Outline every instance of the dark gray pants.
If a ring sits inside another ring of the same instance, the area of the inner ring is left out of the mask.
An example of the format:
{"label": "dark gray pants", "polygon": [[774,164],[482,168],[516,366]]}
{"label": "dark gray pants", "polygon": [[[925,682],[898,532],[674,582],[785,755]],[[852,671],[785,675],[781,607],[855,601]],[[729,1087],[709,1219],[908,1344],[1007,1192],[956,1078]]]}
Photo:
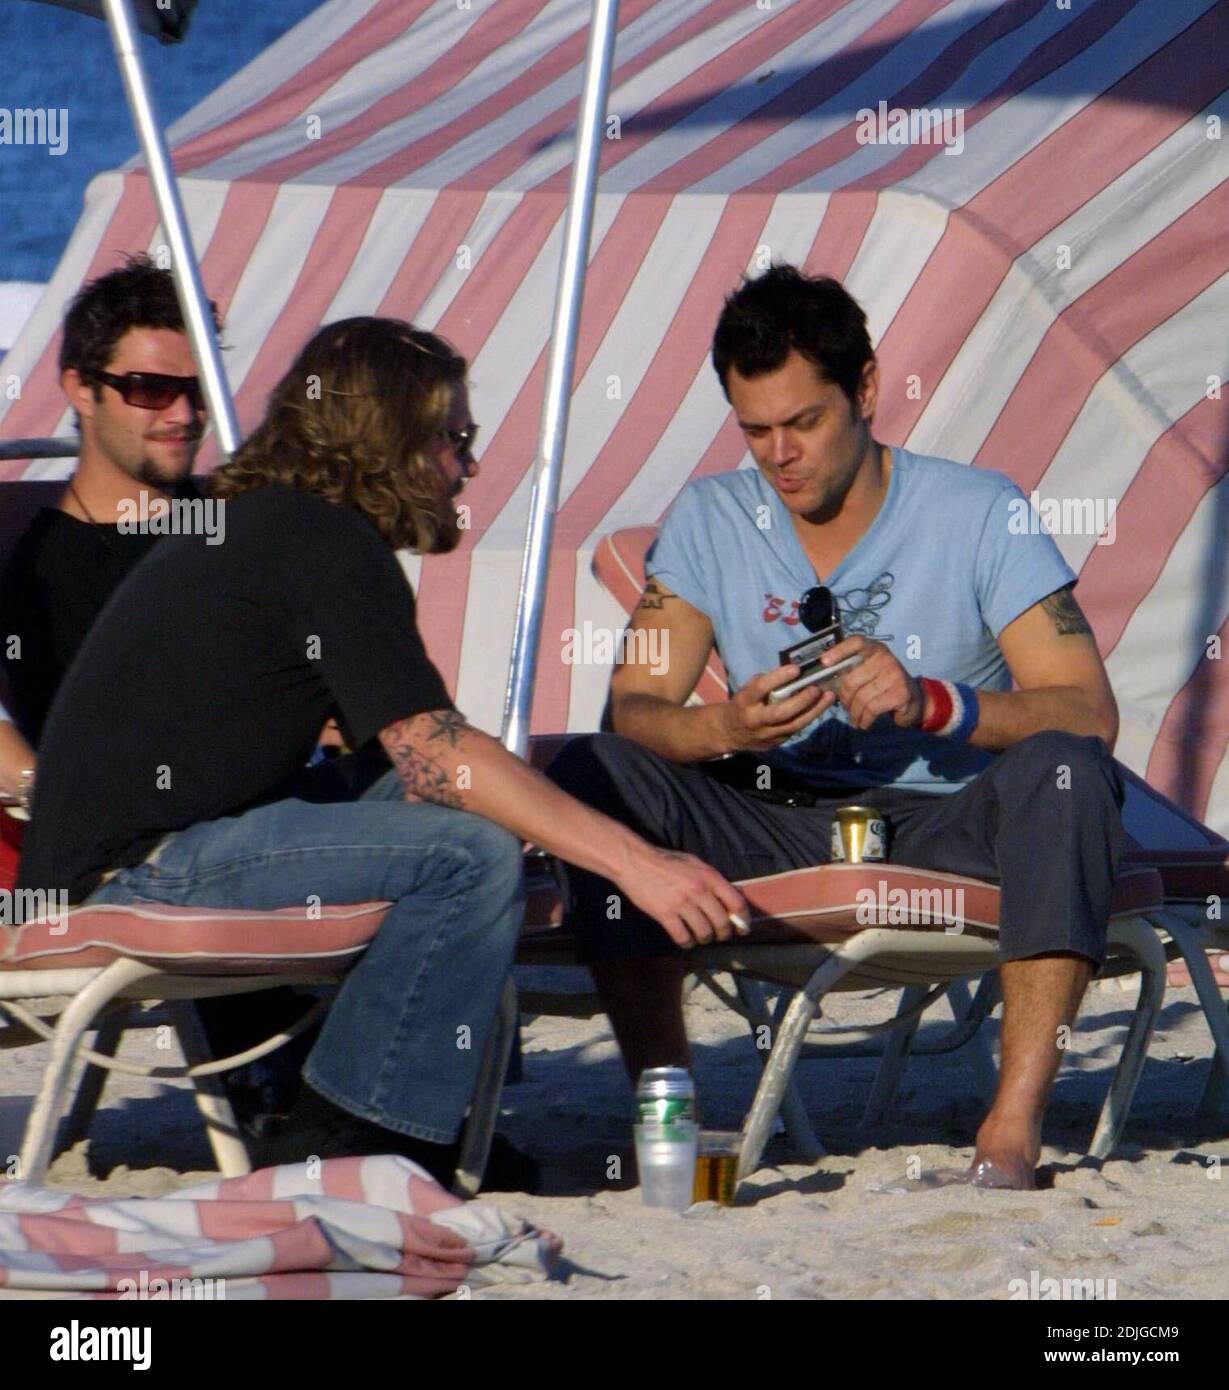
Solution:
{"label": "dark gray pants", "polygon": [[[1073,952],[1099,963],[1103,957],[1112,886],[1125,842],[1120,813],[1125,791],[1114,761],[1101,739],[1049,730],[1029,737],[1005,750],[969,785],[951,794],[930,794],[885,787],[818,797],[813,805],[788,805],[723,781],[726,764],[674,764],[619,735],[601,734],[576,738],[559,754],[548,774],[561,788],[662,847],[692,852],[732,881],[829,862],[832,813],[839,804],[871,804],[885,813],[891,826],[890,861],[999,883],[1001,959],[1014,960],[1055,952]],[[608,902],[618,889],[601,877],[567,865],[570,909],[568,924],[577,934],[581,959],[592,960],[670,955],[677,949],[662,929],[624,898],[617,921],[608,917]]]}

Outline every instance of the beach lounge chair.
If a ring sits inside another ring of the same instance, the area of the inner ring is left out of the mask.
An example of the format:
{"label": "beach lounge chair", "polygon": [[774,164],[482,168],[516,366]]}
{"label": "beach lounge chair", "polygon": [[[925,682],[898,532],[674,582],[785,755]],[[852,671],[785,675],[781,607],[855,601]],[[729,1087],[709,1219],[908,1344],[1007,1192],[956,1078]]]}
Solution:
{"label": "beach lounge chair", "polygon": [[[387,903],[325,906],[310,920],[300,908],[254,911],[150,905],[81,907],[42,922],[3,928],[4,949],[0,956],[0,1014],[10,1025],[0,1029],[0,1047],[50,1041],[51,1050],[25,1130],[20,1155],[20,1177],[40,1183],[56,1151],[56,1126],[71,1094],[74,1063],[87,1062],[67,1124],[66,1143],[84,1136],[101,1096],[107,1070],[117,1070],[150,1077],[190,1077],[220,1173],[228,1177],[250,1172],[249,1156],[219,1078],[221,1073],[269,1054],[311,1025],[326,1006],[323,1000],[292,1026],[237,1056],[211,1057],[190,1000],[266,990],[282,985],[337,984],[371,941],[389,907]],[[482,1072],[465,1131],[456,1185],[469,1196],[476,1190],[484,1170],[515,1025],[515,994],[509,983],[484,1054]],[[166,1002],[187,1063],[182,1066],[147,1066],[115,1057],[127,1020],[128,1006],[136,1002]],[[33,1012],[29,1000],[66,999],[66,1005],[54,1019]],[[86,1033],[98,1031],[93,1049],[83,1046]]]}
{"label": "beach lounge chair", "polygon": [[[109,1069],[159,1077],[190,1077],[219,1170],[228,1178],[251,1171],[248,1154],[219,1075],[269,1054],[312,1024],[323,1003],[291,1027],[238,1055],[213,1058],[189,1000],[262,991],[285,985],[316,986],[338,983],[378,930],[388,903],[367,903],[323,908],[311,921],[297,908],[263,912],[147,906],[77,908],[62,918],[15,928],[0,925],[0,1024],[0,1048],[49,1041],[52,1049],[25,1129],[20,1156],[21,1177],[40,1182],[56,1151],[57,1124],[71,1096],[73,1100],[61,1144],[83,1137],[100,1100]],[[500,1091],[515,1032],[515,993],[509,983],[484,1055],[481,1076],[465,1130],[456,1186],[469,1196],[477,1190],[489,1151]],[[166,1003],[186,1061],[184,1066],[147,1067],[114,1056],[137,1003]],[[0,485],[0,569],[38,508],[56,504],[63,482],[19,482]],[[62,1010],[50,1016],[29,1008],[32,1000],[65,1002]],[[88,1062],[78,1083],[73,1085],[74,1062]],[[84,1045],[91,1030],[97,1034],[92,1049]]]}
{"label": "beach lounge chair", "polygon": [[[969,1042],[996,1001],[998,888],[990,883],[894,865],[825,865],[740,883],[754,909],[753,934],[740,943],[696,949],[692,957],[699,978],[757,1028],[768,1025],[772,1044],[756,1096],[744,1125],[739,1177],[754,1171],[779,1109],[804,1158],[820,1150],[791,1079],[803,1053],[831,1056],[865,1052],[877,1033],[889,1035],[865,1114],[868,1124],[880,1118],[896,1091],[921,1015],[956,983],[954,1028],[925,1050],[948,1051]],[[1106,1157],[1118,1142],[1140,1074],[1165,989],[1165,950],[1150,915],[1163,907],[1162,881],[1149,864],[1124,865],[1115,885],[1104,976],[1138,971],[1143,979],[1132,1023],[1090,1147],[1093,1157]],[[594,555],[594,574],[629,614],[644,587],[644,557],[656,528],[639,527],[604,538]],[[853,1030],[812,1031],[823,996],[830,991],[878,988],[898,986],[905,991],[896,1017],[884,1024]],[[568,940],[544,927],[541,917],[517,957],[522,964],[566,963]],[[699,678],[692,702],[726,699],[725,673],[714,655]],[[963,929],[956,935],[932,907],[957,891],[964,893]],[[760,984],[781,987],[774,1015],[768,1015]],[[974,1053],[980,1082],[985,1087],[987,1054]],[[734,995],[714,977],[727,971],[735,977]],[[964,980],[985,977],[971,1003]],[[535,1002],[546,1011],[551,999],[537,995]]]}
{"label": "beach lounge chair", "polygon": [[1127,862],[1154,866],[1162,882],[1163,903],[1151,918],[1172,944],[1169,956],[1179,955],[1186,967],[1214,1042],[1214,1055],[1197,1113],[1208,1118],[1223,1115],[1229,1107],[1229,1021],[1224,1000],[1209,963],[1208,951],[1229,949],[1229,846],[1173,804],[1162,798],[1165,807],[1210,842],[1178,849],[1129,849]]}

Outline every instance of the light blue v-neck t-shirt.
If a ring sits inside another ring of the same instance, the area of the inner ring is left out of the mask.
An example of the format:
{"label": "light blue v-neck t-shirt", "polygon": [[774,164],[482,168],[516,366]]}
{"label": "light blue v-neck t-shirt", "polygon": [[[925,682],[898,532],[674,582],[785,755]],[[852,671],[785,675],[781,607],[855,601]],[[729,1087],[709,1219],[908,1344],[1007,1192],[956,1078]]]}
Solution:
{"label": "light blue v-neck t-shirt", "polygon": [[[895,449],[886,497],[871,526],[830,575],[817,576],[797,537],[789,511],[756,467],[693,481],[676,498],[647,557],[646,572],[709,617],[732,690],[779,664],[779,651],[808,635],[796,612],[801,595],[820,581],[833,590],[846,636],[860,634],[886,644],[909,674],[958,681],[989,691],[1009,691],[1012,679],[996,639],[1008,624],[1042,599],[1076,579],[1051,537],[1034,524],[1020,525],[1031,513],[1021,491],[1003,474]],[[949,793],[967,785],[992,759],[994,754],[914,730],[902,730],[885,714],[868,731],[853,729],[839,704],[763,760],[806,779],[852,786],[895,785],[915,791]]]}

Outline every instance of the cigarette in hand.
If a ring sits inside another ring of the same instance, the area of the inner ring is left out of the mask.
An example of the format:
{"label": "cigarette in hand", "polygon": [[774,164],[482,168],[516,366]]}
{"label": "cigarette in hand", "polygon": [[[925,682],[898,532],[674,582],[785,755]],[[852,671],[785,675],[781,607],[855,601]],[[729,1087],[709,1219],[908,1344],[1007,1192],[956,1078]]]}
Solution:
{"label": "cigarette in hand", "polygon": [[729,919],[733,925],[737,934],[744,936],[750,933],[751,930],[750,926],[744,918],[738,914],[730,913]]}

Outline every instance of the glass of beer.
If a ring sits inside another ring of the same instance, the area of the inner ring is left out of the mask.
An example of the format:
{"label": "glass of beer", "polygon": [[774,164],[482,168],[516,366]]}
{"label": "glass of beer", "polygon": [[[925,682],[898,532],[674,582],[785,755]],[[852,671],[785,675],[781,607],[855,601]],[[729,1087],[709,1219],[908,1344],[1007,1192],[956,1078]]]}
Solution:
{"label": "glass of beer", "polygon": [[701,1130],[698,1137],[693,1202],[714,1201],[723,1206],[732,1207],[735,1203],[738,1163],[744,1136],[739,1132],[729,1132]]}

